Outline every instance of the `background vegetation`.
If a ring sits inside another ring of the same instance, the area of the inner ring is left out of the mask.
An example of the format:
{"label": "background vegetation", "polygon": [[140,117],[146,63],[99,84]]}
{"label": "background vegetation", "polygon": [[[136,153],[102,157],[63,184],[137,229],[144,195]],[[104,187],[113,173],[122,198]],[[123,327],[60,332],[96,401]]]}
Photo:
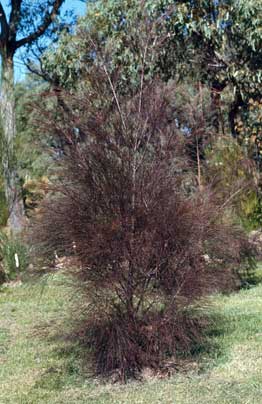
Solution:
{"label": "background vegetation", "polygon": [[[46,9],[40,8],[39,27],[33,32],[29,23],[34,16],[27,2],[11,2],[12,10],[9,21],[1,15],[2,43],[14,51],[9,56],[2,53],[2,91],[10,95],[2,101],[2,161],[0,204],[1,235],[0,242],[1,269],[0,283],[16,280],[17,289],[3,288],[4,298],[9,292],[14,300],[27,290],[19,281],[32,284],[31,275],[41,275],[37,282],[45,282],[46,273],[63,270],[62,284],[70,277],[76,296],[68,327],[63,321],[64,333],[76,336],[75,348],[71,345],[72,370],[38,369],[42,376],[36,391],[40,399],[49,399],[50,391],[59,389],[61,396],[51,398],[59,401],[64,393],[64,383],[80,383],[80,400],[85,372],[73,350],[86,353],[86,364],[93,375],[126,382],[131,378],[142,379],[147,371],[153,378],[169,376],[180,370],[175,386],[179,389],[181,377],[181,397],[191,402],[183,386],[191,384],[181,372],[184,368],[192,375],[195,393],[203,382],[201,374],[216,374],[216,369],[223,369],[223,350],[234,345],[227,330],[235,324],[229,318],[241,300],[260,293],[260,286],[249,291],[235,292],[244,287],[249,289],[259,282],[256,266],[261,238],[262,203],[261,198],[262,115],[261,88],[262,73],[261,32],[261,6],[259,0],[191,1],[152,0],[104,1],[88,2],[86,14],[71,27],[57,18],[63,1],[46,2]],[[15,50],[26,45],[24,60],[30,73],[24,81],[7,85],[6,59],[13,61]],[[257,325],[242,316],[236,320],[244,336],[248,327],[259,337]],[[217,385],[215,401],[247,397],[240,388],[230,399]],[[50,304],[62,317],[69,309],[54,305],[51,285]],[[171,403],[173,393],[168,380],[162,384]],[[224,311],[224,317],[209,307],[217,303]],[[254,372],[254,398],[259,376]],[[243,338],[232,328],[236,341]],[[3,112],[10,111],[8,125]],[[49,46],[40,46],[43,38]],[[64,357],[61,366],[68,362]]]}

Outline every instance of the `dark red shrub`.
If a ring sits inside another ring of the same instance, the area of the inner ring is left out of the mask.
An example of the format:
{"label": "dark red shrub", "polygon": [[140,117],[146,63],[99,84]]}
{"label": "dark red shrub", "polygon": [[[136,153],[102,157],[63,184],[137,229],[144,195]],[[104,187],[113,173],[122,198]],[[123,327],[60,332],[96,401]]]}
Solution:
{"label": "dark red shrub", "polygon": [[145,366],[158,367],[164,359],[181,351],[187,351],[201,335],[201,322],[189,316],[188,311],[191,305],[211,291],[235,287],[234,271],[249,253],[249,245],[240,229],[232,225],[217,202],[214,194],[202,187],[198,189],[185,155],[185,139],[179,134],[173,101],[174,88],[157,82],[144,87],[140,93],[132,98],[127,96],[117,98],[107,80],[107,74],[97,69],[88,78],[88,90],[77,97],[60,94],[55,120],[52,113],[45,112],[47,129],[63,143],[63,154],[51,192],[43,204],[34,226],[34,241],[39,251],[48,258],[53,257],[54,253],[77,257],[78,266],[67,270],[74,275],[77,285],[84,293],[89,304],[87,323],[87,335],[94,353],[95,367],[98,373],[105,375],[117,369],[121,378],[135,376]]}

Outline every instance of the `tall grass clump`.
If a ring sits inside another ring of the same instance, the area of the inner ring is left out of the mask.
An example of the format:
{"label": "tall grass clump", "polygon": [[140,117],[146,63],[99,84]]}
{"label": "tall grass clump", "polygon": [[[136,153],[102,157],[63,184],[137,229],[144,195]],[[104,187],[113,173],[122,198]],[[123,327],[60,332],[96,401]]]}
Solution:
{"label": "tall grass clump", "polygon": [[22,275],[26,270],[28,266],[29,262],[28,260],[29,256],[28,248],[24,242],[17,236],[9,236],[2,231],[0,233],[0,258],[1,262],[0,279],[0,283],[6,281],[14,280]]}

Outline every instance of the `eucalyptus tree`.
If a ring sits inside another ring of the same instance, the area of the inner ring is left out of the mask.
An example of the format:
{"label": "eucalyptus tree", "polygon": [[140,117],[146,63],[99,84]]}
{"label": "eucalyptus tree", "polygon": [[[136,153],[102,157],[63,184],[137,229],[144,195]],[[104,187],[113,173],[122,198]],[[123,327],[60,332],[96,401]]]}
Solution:
{"label": "eucalyptus tree", "polygon": [[[85,17],[79,22],[77,35],[64,37],[56,54],[45,55],[44,64],[52,76],[64,83],[71,85],[82,70],[87,68],[96,59],[91,57],[97,54],[90,43],[90,38],[95,38],[95,42],[99,44],[99,52],[106,47],[109,51],[111,67],[117,71],[121,65],[122,73],[119,82],[125,92],[140,86],[138,78],[143,62],[143,54],[138,50],[137,41],[144,37],[145,50],[150,43],[150,30],[154,24],[156,31],[153,40],[156,40],[154,61],[149,62],[143,69],[148,78],[151,74],[159,75],[165,80],[177,78],[184,80],[190,78],[193,83],[209,86],[214,113],[213,123],[218,132],[225,126],[232,135],[236,137],[235,122],[239,109],[249,97],[258,97],[261,92],[262,74],[261,27],[262,21],[261,0],[182,0],[178,2],[173,0],[98,0],[90,3]],[[226,88],[232,96],[226,107],[227,117],[226,122],[222,123],[221,102],[221,94]],[[148,23],[142,24],[147,17]]]}
{"label": "eucalyptus tree", "polygon": [[21,230],[23,223],[23,208],[19,196],[16,175],[16,168],[14,148],[16,133],[15,99],[14,90],[14,57],[17,51],[23,47],[29,47],[48,34],[53,34],[59,13],[64,0],[46,0],[42,1],[16,0],[9,1],[9,13],[7,13],[2,1],[0,1],[0,24],[1,28],[0,41],[0,51],[2,64],[1,75],[1,109],[0,107],[2,126],[2,165],[4,181],[6,199],[9,211],[9,223],[10,227],[13,231],[17,231]]}

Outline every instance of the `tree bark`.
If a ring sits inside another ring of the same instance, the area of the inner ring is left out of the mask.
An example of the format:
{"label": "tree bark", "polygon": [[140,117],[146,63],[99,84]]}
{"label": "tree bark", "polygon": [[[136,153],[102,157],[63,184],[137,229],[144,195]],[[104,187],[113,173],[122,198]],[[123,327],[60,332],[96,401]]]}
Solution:
{"label": "tree bark", "polygon": [[244,105],[244,102],[242,98],[240,90],[237,87],[234,100],[230,107],[230,109],[228,115],[229,124],[232,136],[234,137],[232,138],[237,138],[238,133],[235,127],[236,121],[236,119],[239,113],[239,108]]}
{"label": "tree bark", "polygon": [[14,87],[14,74],[13,55],[9,55],[7,56],[2,54],[2,76],[1,107],[2,129],[3,133],[2,140],[2,160],[5,194],[9,212],[8,224],[12,232],[20,232],[24,223],[24,217],[23,204],[20,195],[20,191],[18,186],[16,161],[14,147],[16,132],[15,100]]}
{"label": "tree bark", "polygon": [[9,20],[8,20],[1,0],[0,1],[0,50],[2,61],[1,86],[1,93],[0,108],[2,123],[2,164],[6,199],[9,211],[9,226],[13,232],[21,232],[25,219],[23,205],[20,195],[17,177],[17,168],[14,147],[15,143],[16,129],[15,99],[14,88],[14,67],[13,60],[15,52],[21,47],[25,45],[30,45],[39,38],[43,36],[48,28],[54,21],[61,7],[65,0],[53,0],[52,9],[47,8],[39,20],[39,24],[34,32],[23,38],[18,39],[22,14],[22,4],[23,0],[13,0],[10,2],[11,10]]}

